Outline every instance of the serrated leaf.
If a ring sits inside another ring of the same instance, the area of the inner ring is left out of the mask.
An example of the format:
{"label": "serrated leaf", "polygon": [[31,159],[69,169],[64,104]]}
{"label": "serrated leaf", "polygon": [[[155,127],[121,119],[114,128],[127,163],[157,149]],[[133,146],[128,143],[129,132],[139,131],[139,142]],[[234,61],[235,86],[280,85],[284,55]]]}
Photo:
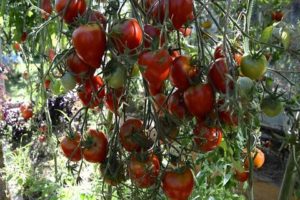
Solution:
{"label": "serrated leaf", "polygon": [[273,26],[270,26],[266,27],[263,31],[261,35],[260,41],[266,43],[269,41],[272,35],[273,30]]}

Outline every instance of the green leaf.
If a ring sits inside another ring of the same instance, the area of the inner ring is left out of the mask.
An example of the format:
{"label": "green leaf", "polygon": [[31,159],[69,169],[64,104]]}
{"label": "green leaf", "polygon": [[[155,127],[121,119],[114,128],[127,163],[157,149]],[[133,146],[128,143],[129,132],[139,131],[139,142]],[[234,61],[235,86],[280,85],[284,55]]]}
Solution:
{"label": "green leaf", "polygon": [[283,46],[285,50],[288,49],[288,48],[290,45],[291,40],[289,31],[285,29],[285,30],[282,31],[281,38]]}
{"label": "green leaf", "polygon": [[263,31],[261,35],[260,41],[266,43],[269,41],[272,35],[273,30],[273,26],[272,25],[267,27],[263,30]]}

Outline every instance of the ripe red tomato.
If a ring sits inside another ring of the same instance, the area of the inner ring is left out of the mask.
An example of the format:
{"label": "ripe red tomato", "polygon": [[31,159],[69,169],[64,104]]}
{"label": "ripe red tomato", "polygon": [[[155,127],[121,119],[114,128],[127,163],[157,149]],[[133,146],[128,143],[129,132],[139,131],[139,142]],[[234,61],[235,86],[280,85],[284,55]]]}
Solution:
{"label": "ripe red tomato", "polygon": [[21,51],[21,47],[20,43],[16,42],[13,44],[13,46],[14,50],[18,52],[19,51]]}
{"label": "ripe red tomato", "polygon": [[116,159],[111,159],[110,161],[109,157],[105,162],[101,164],[100,169],[101,174],[105,183],[110,184],[108,185],[116,186],[120,183],[125,180],[125,171],[123,163],[120,161]]}
{"label": "ripe red tomato", "polygon": [[213,90],[209,84],[197,84],[199,85],[189,87],[184,93],[184,101],[186,105],[186,106],[190,113],[200,119],[202,119],[206,117],[206,115],[212,111],[214,103],[214,95]]}
{"label": "ripe red tomato", "polygon": [[281,11],[273,11],[272,14],[272,20],[278,22],[282,20],[284,13]]}
{"label": "ripe red tomato", "polygon": [[92,23],[98,23],[98,24],[100,23],[103,27],[104,31],[106,29],[107,21],[106,17],[100,12],[95,10],[92,10],[89,17],[89,22]]}
{"label": "ripe red tomato", "polygon": [[171,20],[173,24],[176,29],[179,29],[185,24],[189,21],[193,20],[194,17],[193,12],[193,0],[171,0],[173,1],[169,1],[169,17]]}
{"label": "ripe red tomato", "polygon": [[143,77],[148,81],[148,83],[155,85],[159,85],[163,83],[162,82],[168,78],[170,70],[170,68],[172,64],[172,59],[167,50],[161,49],[162,50],[144,52],[140,54],[138,59],[138,63],[142,68],[141,72],[142,72]]}
{"label": "ripe red tomato", "polygon": [[193,131],[194,135],[194,140],[197,146],[200,150],[204,152],[208,152],[213,150],[219,146],[222,140],[222,131],[218,128],[208,127],[200,123],[199,122]]}
{"label": "ripe red tomato", "polygon": [[185,24],[189,21],[193,20],[194,19],[193,10],[193,0],[174,0],[170,1],[162,0],[156,0],[156,1],[152,3],[153,7],[151,14],[152,14],[153,18],[159,21],[159,22],[163,22],[164,18],[165,18],[167,3],[169,3],[168,8],[169,6],[169,11],[168,13],[173,25],[177,30],[181,28]]}
{"label": "ripe red tomato", "polygon": [[60,144],[60,146],[63,152],[64,156],[68,158],[69,160],[74,161],[78,161],[82,159],[80,143],[81,137],[82,136],[78,133],[74,134],[76,135],[70,136],[64,136],[61,141]]}
{"label": "ripe red tomato", "polygon": [[66,62],[68,70],[69,71],[76,77],[80,78],[84,77],[90,73],[92,67],[85,63],[79,58],[75,52],[74,52],[67,57]]}
{"label": "ripe red tomato", "polygon": [[107,91],[105,97],[104,102],[107,109],[114,113],[117,113],[119,107],[121,102],[121,100],[120,98],[124,92],[124,88],[121,88],[117,89],[111,89],[108,93]]}
{"label": "ripe red tomato", "polygon": [[91,108],[94,108],[100,104],[105,96],[104,83],[101,77],[99,76],[94,76],[90,79],[86,80],[87,81],[83,84],[82,88],[79,88],[78,95],[83,104],[83,105],[88,106]]}
{"label": "ripe red tomato", "polygon": [[93,163],[102,163],[105,159],[107,155],[108,149],[108,141],[106,136],[102,131],[98,131],[95,129],[89,129],[87,133],[87,137],[85,142],[85,146],[83,150],[83,158],[87,161]]}
{"label": "ripe red tomato", "polygon": [[192,172],[190,168],[186,167],[183,169],[171,170],[167,170],[164,174],[162,180],[162,188],[165,194],[169,199],[176,200],[187,200],[191,194],[193,190],[194,184],[194,180]]}
{"label": "ripe red tomato", "polygon": [[172,85],[180,90],[186,90],[190,85],[191,80],[196,74],[197,69],[190,64],[190,58],[185,56],[179,56],[173,61],[173,65],[171,67],[170,74],[170,78],[169,76]]}
{"label": "ripe red tomato", "polygon": [[192,28],[180,28],[179,31],[184,35],[182,36],[186,37],[190,36],[192,32]]}
{"label": "ripe red tomato", "polygon": [[250,55],[244,55],[241,59],[241,63],[240,68],[241,66],[241,72],[242,72],[244,76],[248,77],[253,80],[258,80],[262,78],[265,73],[267,69],[268,62],[265,56],[263,55],[257,56],[257,57]]}
{"label": "ripe red tomato", "polygon": [[142,44],[143,40],[143,31],[138,22],[136,19],[132,18],[133,19],[126,19],[118,23],[112,27],[111,34],[111,38],[118,52],[122,54],[124,53],[126,49],[130,49],[129,53],[134,53],[136,48],[140,46]]}
{"label": "ripe red tomato", "polygon": [[80,59],[89,65],[95,68],[101,67],[100,66],[102,58],[102,57],[106,48],[106,37],[102,27],[96,24],[89,24],[85,25],[82,25],[74,30],[74,31],[72,35],[72,41],[77,54]]}
{"label": "ripe red tomato", "polygon": [[[147,24],[145,25],[144,26],[144,33],[145,31],[144,44],[145,48],[150,48],[153,44],[158,44],[158,46],[162,46],[164,44],[165,40],[164,35],[162,35],[161,39],[160,36],[161,32],[160,29],[157,28],[151,25]],[[159,37],[160,39],[159,41]]]}
{"label": "ripe red tomato", "polygon": [[[82,15],[86,10],[86,4],[85,0],[56,0],[55,3],[56,12],[61,16],[62,16],[65,22],[69,24],[75,21],[77,17]],[[69,4],[67,3],[70,2]],[[68,6],[67,8],[65,7]]]}
{"label": "ripe red tomato", "polygon": [[41,5],[40,7],[42,11],[42,17],[44,20],[48,20],[49,16],[51,15],[53,7],[52,9],[52,7],[51,0],[41,0]]}
{"label": "ripe red tomato", "polygon": [[189,114],[184,102],[183,93],[178,90],[171,95],[168,101],[168,107],[169,113],[173,115],[179,119],[184,119],[184,118],[188,117]]}
{"label": "ripe red tomato", "polygon": [[178,57],[180,56],[180,52],[177,50],[169,50],[169,53],[172,58],[172,60],[174,60]]}
{"label": "ripe red tomato", "polygon": [[158,94],[163,92],[165,85],[163,81],[161,84],[154,84],[148,83],[149,92],[151,96],[154,96]]}
{"label": "ripe red tomato", "polygon": [[146,158],[142,158],[144,157],[139,155],[138,156],[134,155],[131,156],[128,166],[128,170],[129,176],[135,185],[140,188],[148,188],[154,184],[158,179],[158,177],[160,169],[160,162],[157,156],[153,154],[146,156]]}
{"label": "ripe red tomato", "polygon": [[147,149],[152,145],[149,139],[148,139],[143,131],[143,121],[139,119],[127,119],[120,128],[119,138],[121,144],[127,151],[132,152],[136,151],[138,152],[142,150],[143,149]]}
{"label": "ripe red tomato", "polygon": [[244,182],[248,180],[249,176],[249,171],[243,170],[245,171],[240,171],[236,169],[235,172],[235,176],[234,176],[236,180],[238,180],[240,182]]}
{"label": "ripe red tomato", "polygon": [[160,116],[162,114],[167,110],[167,96],[162,93],[160,93],[158,94],[153,97],[154,102],[154,106],[157,113],[158,111]]}
{"label": "ripe red tomato", "polygon": [[208,78],[211,83],[219,92],[224,93],[228,92],[229,90],[233,89],[233,81],[229,78],[228,77],[229,71],[226,62],[225,58],[219,58],[221,59],[217,59],[211,66],[208,73]]}
{"label": "ripe red tomato", "polygon": [[225,55],[223,51],[223,47],[224,46],[220,45],[216,47],[214,54],[214,59],[216,60],[220,58],[225,58]]}
{"label": "ripe red tomato", "polygon": [[20,106],[20,110],[21,114],[24,119],[25,120],[26,120],[30,119],[33,115],[32,105],[28,103],[24,103]]}

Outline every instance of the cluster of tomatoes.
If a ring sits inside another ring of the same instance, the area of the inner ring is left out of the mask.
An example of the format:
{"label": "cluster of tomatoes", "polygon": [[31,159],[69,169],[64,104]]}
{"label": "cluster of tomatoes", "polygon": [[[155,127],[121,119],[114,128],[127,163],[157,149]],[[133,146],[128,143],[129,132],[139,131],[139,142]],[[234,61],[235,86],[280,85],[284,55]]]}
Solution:
{"label": "cluster of tomatoes", "polygon": [[[128,58],[137,62],[144,81],[143,82],[146,91],[153,103],[155,127],[158,134],[155,138],[151,137],[144,120],[137,118],[126,119],[118,131],[118,142],[130,155],[129,162],[127,166],[128,175],[134,184],[140,188],[148,188],[156,184],[162,174],[162,188],[168,198],[173,199],[187,199],[192,192],[194,185],[193,175],[190,167],[182,162],[166,169],[162,170],[162,156],[154,150],[158,140],[170,144],[176,140],[182,122],[195,121],[193,129],[193,140],[196,151],[207,152],[214,150],[221,144],[223,135],[222,129],[217,124],[217,120],[228,126],[234,127],[238,126],[238,116],[227,104],[224,97],[233,94],[236,86],[222,46],[217,47],[214,54],[214,59],[207,72],[201,70],[198,63],[191,57],[167,48],[167,34],[174,31],[180,31],[185,37],[189,35],[191,30],[186,27],[194,18],[192,0],[178,0],[174,1],[158,0],[146,0],[143,5],[146,12],[150,14],[152,24],[146,24],[142,27],[141,22],[134,18],[128,18],[120,20],[110,26],[106,33],[107,20],[99,11],[87,10],[85,0],[56,0],[55,9],[65,22],[73,26],[72,41],[73,48],[65,58],[66,71],[78,84],[78,96],[84,106],[92,109],[104,104],[112,113],[119,114],[118,110],[126,94],[126,84],[136,67],[127,67],[123,59]],[[83,137],[80,133],[70,133],[62,139],[60,145],[65,156],[71,161],[79,161],[83,159],[92,163],[101,163],[101,171],[107,184],[115,185],[126,179],[123,166],[113,150],[105,133],[90,128]],[[252,80],[259,80],[266,71],[267,60],[263,55],[235,55],[236,64],[240,66],[242,75]],[[46,20],[51,12],[46,0],[42,4]],[[166,19],[171,26],[165,31],[159,28],[158,24],[164,24]],[[168,86],[173,86],[173,91],[166,95]],[[95,72],[102,66],[102,77]],[[248,168],[249,164],[246,158],[244,167]],[[237,179],[242,181],[247,180],[244,178]],[[85,22],[78,26],[79,21]],[[258,154],[253,154],[255,160]],[[109,62],[105,59],[110,56]],[[261,163],[256,167],[261,167]]]}

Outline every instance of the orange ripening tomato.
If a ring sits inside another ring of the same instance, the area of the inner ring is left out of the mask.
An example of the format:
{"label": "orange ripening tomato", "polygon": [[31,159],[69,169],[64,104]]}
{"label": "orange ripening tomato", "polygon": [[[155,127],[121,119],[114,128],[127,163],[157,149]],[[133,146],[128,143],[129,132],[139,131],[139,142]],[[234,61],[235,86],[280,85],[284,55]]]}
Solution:
{"label": "orange ripening tomato", "polygon": [[[255,168],[257,169],[262,167],[265,161],[265,156],[264,154],[260,149],[256,148],[251,153],[251,158],[253,159],[253,163],[254,167]],[[249,164],[249,159],[247,156],[244,161],[244,166],[247,170],[248,169],[250,165]]]}

